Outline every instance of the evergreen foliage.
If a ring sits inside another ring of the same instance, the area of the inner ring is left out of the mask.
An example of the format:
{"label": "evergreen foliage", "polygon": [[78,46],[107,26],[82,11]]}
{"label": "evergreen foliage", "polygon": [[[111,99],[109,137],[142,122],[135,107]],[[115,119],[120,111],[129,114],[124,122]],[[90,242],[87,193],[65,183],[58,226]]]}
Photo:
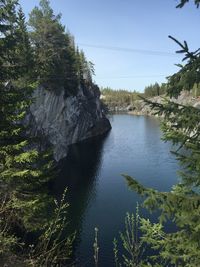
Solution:
{"label": "evergreen foliage", "polygon": [[[24,15],[17,1],[11,0],[0,0],[1,11],[0,22],[0,66],[1,70],[0,91],[0,191],[0,199],[1,203],[0,210],[0,256],[6,258],[13,257],[13,253],[24,248],[22,236],[30,231],[41,230],[43,227],[44,234],[44,238],[49,238],[52,234],[48,232],[44,226],[47,220],[51,221],[47,213],[47,209],[52,203],[52,198],[47,195],[47,183],[55,175],[55,169],[50,152],[38,150],[37,140],[27,136],[27,129],[24,124],[23,121],[29,107],[32,102],[32,94],[37,84],[32,71],[33,57],[33,52],[29,40]],[[57,252],[59,248],[60,236],[59,234],[56,240],[54,239],[48,242],[56,246]],[[63,204],[61,208],[57,208],[56,213],[57,222],[59,222],[60,210],[67,208]],[[72,239],[68,238],[66,243],[62,243],[65,249],[70,248]],[[52,224],[51,231],[53,226],[58,230],[59,225]],[[26,253],[22,258],[27,257]]]}
{"label": "evergreen foliage", "polygon": [[103,96],[102,100],[105,105],[110,109],[112,110],[116,108],[114,107],[120,107],[125,108],[130,105],[133,104],[134,101],[139,99],[139,97],[138,96],[142,94],[136,91],[131,92],[131,91],[121,89],[117,90],[114,90],[108,87],[106,88],[101,88],[101,95]]}
{"label": "evergreen foliage", "polygon": [[[50,178],[50,174],[52,171],[51,164],[47,159],[48,156],[44,154],[44,163],[41,165],[43,155],[35,149],[29,149],[30,145],[33,145],[33,139],[30,143],[26,135],[26,129],[23,123],[23,119],[31,102],[32,87],[30,83],[21,84],[19,88],[17,84],[20,78],[24,76],[24,67],[28,68],[27,63],[25,66],[25,58],[21,55],[23,54],[25,45],[27,45],[25,50],[29,50],[28,42],[24,45],[22,41],[23,37],[27,35],[23,30],[19,31],[19,22],[21,17],[18,18],[16,11],[17,6],[17,2],[9,1],[4,1],[5,5],[4,6],[5,13],[12,3],[11,14],[4,23],[4,25],[13,25],[11,30],[4,31],[1,41],[6,43],[6,48],[4,51],[4,60],[2,68],[3,70],[5,65],[5,74],[0,83],[1,94],[0,95],[0,116],[1,120],[0,129],[0,160],[1,158],[0,172],[1,184],[2,188],[1,193],[7,191],[7,195],[15,198],[22,202],[24,198],[29,210],[30,206],[28,199],[32,200],[31,192],[38,188]],[[7,69],[12,69],[13,77],[9,75],[9,80]],[[23,207],[22,213],[26,211],[25,204],[20,203]],[[22,16],[22,11],[19,9],[19,15]],[[19,214],[19,216],[22,220],[23,215]]]}
{"label": "evergreen foliage", "polygon": [[[177,8],[182,8],[185,4],[189,2],[189,0],[180,0],[180,2],[177,6]],[[194,4],[198,7],[199,7],[200,1],[200,0],[194,0]]]}
{"label": "evergreen foliage", "polygon": [[31,46],[27,29],[27,26],[25,20],[25,16],[22,10],[21,6],[20,6],[18,11],[17,18],[17,27],[16,32],[17,44],[16,48],[18,55],[18,59],[20,66],[20,79],[24,78],[25,80],[29,80],[33,79],[33,72],[34,64],[33,51]]}
{"label": "evergreen foliage", "polygon": [[195,83],[192,88],[192,93],[193,97],[197,98],[198,97],[200,96],[200,83],[196,84],[198,83]]}
{"label": "evergreen foliage", "polygon": [[158,96],[162,95],[166,93],[166,84],[164,84],[164,83],[160,85],[157,83],[155,83],[155,84],[147,86],[146,88],[145,86],[144,93],[144,97],[148,98],[151,97]]}
{"label": "evergreen foliage", "polygon": [[[195,267],[199,266],[200,260],[200,167],[200,158],[199,154],[200,148],[200,144],[199,140],[200,130],[199,126],[200,110],[191,106],[186,106],[175,103],[170,99],[161,104],[145,100],[155,111],[155,113],[162,115],[164,119],[162,124],[162,128],[164,135],[163,140],[170,141],[179,148],[173,152],[182,165],[182,169],[179,173],[180,177],[180,181],[172,188],[170,192],[159,192],[153,189],[146,188],[140,184],[134,179],[126,175],[125,177],[128,183],[129,187],[136,191],[141,195],[147,197],[144,202],[144,206],[151,210],[160,210],[161,214],[159,222],[163,223],[168,219],[172,220],[177,226],[178,230],[173,233],[166,233],[160,228],[155,229],[155,226],[148,221],[144,221],[144,225],[143,229],[146,234],[144,240],[151,245],[153,249],[159,251],[158,255],[154,257],[154,264],[163,263],[158,266],[189,266]],[[181,43],[177,40],[170,36],[182,49],[177,53],[185,53],[184,60],[186,63],[180,65],[180,70],[175,74],[168,78],[167,91],[167,95],[171,97],[178,97],[182,90],[191,90],[195,84],[199,84],[200,54],[199,49],[194,52],[190,52],[186,42]],[[187,1],[182,1],[183,4]]]}
{"label": "evergreen foliage", "polygon": [[30,14],[29,23],[31,30],[30,35],[31,41],[34,51],[36,61],[35,68],[36,76],[40,83],[42,85],[47,89],[52,90],[57,93],[59,93],[59,89],[65,88],[66,95],[76,94],[78,89],[79,85],[84,85],[85,81],[91,83],[92,81],[93,68],[85,57],[83,51],[80,52],[75,46],[73,37],[69,32],[65,32],[65,27],[60,23],[61,14],[55,16],[48,0],[40,0],[39,7],[35,7]]}

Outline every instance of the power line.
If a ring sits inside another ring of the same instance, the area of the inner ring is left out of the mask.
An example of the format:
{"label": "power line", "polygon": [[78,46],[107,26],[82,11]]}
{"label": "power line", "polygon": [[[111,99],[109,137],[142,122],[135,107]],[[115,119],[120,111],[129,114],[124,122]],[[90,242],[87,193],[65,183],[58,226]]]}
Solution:
{"label": "power line", "polygon": [[143,54],[147,55],[160,56],[177,56],[177,54],[176,53],[172,53],[163,51],[147,50],[139,49],[130,48],[118,47],[113,46],[99,45],[88,44],[82,43],[78,43],[79,46],[83,46],[88,47],[100,49],[110,50],[117,51],[127,52]]}
{"label": "power line", "polygon": [[160,75],[139,75],[125,76],[109,77],[96,77],[96,79],[119,79],[134,78],[146,78],[161,77],[166,77],[168,76],[165,74]]}

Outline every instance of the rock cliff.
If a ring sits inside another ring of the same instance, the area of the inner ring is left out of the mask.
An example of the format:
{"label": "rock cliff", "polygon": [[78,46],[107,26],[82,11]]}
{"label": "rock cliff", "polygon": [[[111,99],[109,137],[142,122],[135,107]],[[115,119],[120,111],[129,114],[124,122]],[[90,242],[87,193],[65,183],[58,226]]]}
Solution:
{"label": "rock cliff", "polygon": [[45,90],[42,86],[36,89],[33,96],[35,102],[31,105],[29,114],[27,115],[26,122],[30,125],[31,133],[35,136],[39,135],[44,137],[44,144],[51,144],[53,147],[55,161],[58,161],[66,156],[68,151],[68,146],[88,138],[103,134],[111,128],[110,122],[109,121],[104,114],[99,97],[100,97],[100,93],[99,88],[95,85],[88,85],[88,88],[82,88],[80,87],[76,96],[66,96],[65,91],[61,89],[58,95],[57,95],[52,91]]}
{"label": "rock cliff", "polygon": [[[192,93],[191,93],[187,91],[182,91],[178,98],[172,98],[169,100],[179,104],[192,106],[198,108],[200,108],[200,98],[198,97],[193,97]],[[141,115],[154,115],[154,111],[150,108],[150,106],[146,104],[143,100],[136,100],[132,105],[132,110],[128,110],[130,114]],[[163,101],[163,96],[155,96],[155,97],[148,99],[151,100],[153,102],[158,103],[162,103]]]}

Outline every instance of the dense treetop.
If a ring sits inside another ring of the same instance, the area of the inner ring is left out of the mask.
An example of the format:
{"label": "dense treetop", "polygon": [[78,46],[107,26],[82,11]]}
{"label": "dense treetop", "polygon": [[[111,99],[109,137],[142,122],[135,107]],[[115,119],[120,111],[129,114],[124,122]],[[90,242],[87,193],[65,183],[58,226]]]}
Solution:
{"label": "dense treetop", "polygon": [[29,20],[31,45],[32,45],[34,51],[35,65],[35,74],[41,85],[48,89],[58,92],[60,89],[64,88],[66,92],[66,95],[71,94],[76,94],[79,86],[84,86],[87,82],[91,83],[94,72],[92,63],[87,61],[85,57],[84,52],[79,50],[75,45],[74,38],[70,33],[65,31],[65,27],[60,23],[61,14],[55,15],[51,8],[48,0],[40,0],[39,7],[35,7],[30,14]]}

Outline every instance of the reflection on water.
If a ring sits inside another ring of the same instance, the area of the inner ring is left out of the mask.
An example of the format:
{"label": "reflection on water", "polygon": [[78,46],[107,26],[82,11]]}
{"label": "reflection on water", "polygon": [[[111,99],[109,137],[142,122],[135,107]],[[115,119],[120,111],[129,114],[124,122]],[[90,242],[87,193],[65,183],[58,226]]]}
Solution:
{"label": "reflection on water", "polygon": [[81,228],[84,217],[86,210],[92,199],[95,199],[96,189],[96,179],[98,176],[98,172],[101,167],[101,158],[103,149],[103,145],[106,139],[109,135],[109,132],[103,136],[90,139],[77,144],[72,145],[69,150],[68,157],[60,163],[61,172],[57,178],[52,185],[54,194],[58,199],[61,195],[66,187],[68,188],[67,199],[70,204],[69,211],[70,224],[70,228],[71,232],[76,231],[76,242],[80,243]]}
{"label": "reflection on water", "polygon": [[[71,220],[72,229],[77,229],[77,241],[75,254],[80,260],[79,266],[94,266],[93,259],[93,252],[94,230],[95,226],[99,227],[100,266],[110,267],[114,266],[113,260],[112,243],[113,239],[117,236],[119,231],[123,229],[125,215],[128,210],[130,212],[135,211],[136,203],[141,201],[138,195],[128,189],[121,174],[124,173],[134,176],[143,184],[161,190],[169,190],[176,180],[177,163],[170,152],[171,145],[160,141],[161,133],[159,127],[159,123],[157,119],[143,116],[119,115],[110,116],[112,127],[111,131],[105,138],[97,138],[83,142],[79,144],[71,146],[68,156],[62,163],[62,172],[54,183],[53,187],[54,193],[58,196],[62,194],[64,187],[68,187],[68,196],[70,204],[69,216]],[[156,214],[150,215],[146,211],[141,210],[142,216],[149,216],[154,221],[158,220]]]}

